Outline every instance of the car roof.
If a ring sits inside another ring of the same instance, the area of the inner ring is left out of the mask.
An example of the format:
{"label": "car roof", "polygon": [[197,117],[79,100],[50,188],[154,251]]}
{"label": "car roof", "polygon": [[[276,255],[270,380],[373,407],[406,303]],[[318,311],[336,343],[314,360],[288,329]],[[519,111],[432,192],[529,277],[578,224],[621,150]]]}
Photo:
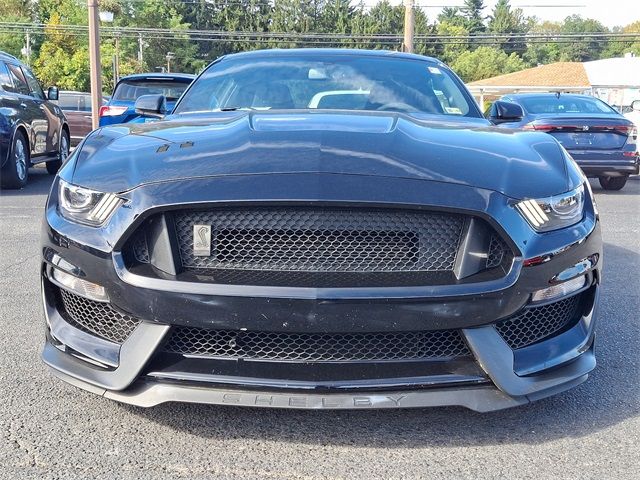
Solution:
{"label": "car roof", "polygon": [[186,81],[191,82],[196,76],[192,74],[182,73],[142,73],[138,74],[133,74],[119,78],[118,84],[123,81],[130,80],[173,80]]}
{"label": "car roof", "polygon": [[266,49],[249,51],[226,55],[222,58],[260,58],[278,56],[294,56],[301,55],[322,57],[329,55],[360,56],[383,57],[390,57],[401,58],[425,61],[429,61],[440,65],[444,65],[441,61],[434,58],[415,54],[386,50],[346,49],[348,48],[297,48],[295,49]]}
{"label": "car roof", "polygon": [[[516,99],[529,98],[540,98],[557,97],[557,93],[553,92],[543,93],[524,93],[508,94],[503,97]],[[596,98],[592,96],[579,94],[565,94],[561,93],[559,98],[565,98],[572,99],[570,98],[583,99],[590,99],[595,100]]]}
{"label": "car roof", "polygon": [[12,62],[13,63],[17,63],[23,66],[23,62],[16,57],[15,56],[3,51],[0,51],[0,59],[4,60],[8,60]]}

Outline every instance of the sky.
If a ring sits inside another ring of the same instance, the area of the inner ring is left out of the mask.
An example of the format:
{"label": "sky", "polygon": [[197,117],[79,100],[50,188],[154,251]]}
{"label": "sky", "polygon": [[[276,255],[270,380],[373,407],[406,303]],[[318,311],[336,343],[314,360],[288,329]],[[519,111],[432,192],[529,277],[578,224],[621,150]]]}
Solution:
{"label": "sky", "polygon": [[[511,6],[522,8],[526,16],[536,16],[544,20],[559,21],[572,14],[578,14],[583,17],[597,19],[607,27],[622,26],[640,20],[640,0],[511,0]],[[430,20],[434,19],[444,6],[456,6],[463,5],[463,0],[415,0],[416,4],[423,7]],[[487,16],[498,0],[485,0]],[[368,5],[376,4],[378,0],[364,0]],[[403,0],[390,0],[392,4],[402,4]]]}

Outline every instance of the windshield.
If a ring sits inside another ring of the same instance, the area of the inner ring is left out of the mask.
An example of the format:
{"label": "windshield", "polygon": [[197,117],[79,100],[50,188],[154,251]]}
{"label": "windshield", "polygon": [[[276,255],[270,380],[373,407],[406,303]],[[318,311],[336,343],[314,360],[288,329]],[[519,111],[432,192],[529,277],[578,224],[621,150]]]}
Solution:
{"label": "windshield", "polygon": [[413,112],[457,116],[478,116],[477,110],[470,108],[471,98],[464,94],[461,87],[448,70],[437,66],[432,62],[372,56],[343,55],[301,56],[275,56],[271,58],[230,58],[213,65],[198,78],[179,103],[174,113],[178,114],[191,112],[212,111],[227,109],[332,109]]}
{"label": "windshield", "polygon": [[526,111],[532,114],[564,114],[587,113],[617,113],[613,109],[603,102],[597,99],[574,97],[569,97],[560,95],[560,97],[552,96],[522,98],[520,100]]}
{"label": "windshield", "polygon": [[139,97],[143,95],[154,94],[164,95],[168,101],[176,101],[185,90],[189,84],[188,82],[181,82],[173,80],[166,81],[158,80],[126,80],[119,83],[116,88],[112,98],[115,100],[130,101],[134,101]]}

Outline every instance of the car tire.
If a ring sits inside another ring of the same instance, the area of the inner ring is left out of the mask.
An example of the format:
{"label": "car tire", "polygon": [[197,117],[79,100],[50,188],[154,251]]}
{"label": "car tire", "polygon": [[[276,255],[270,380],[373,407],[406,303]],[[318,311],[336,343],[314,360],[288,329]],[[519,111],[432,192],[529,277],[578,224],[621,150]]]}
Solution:
{"label": "car tire", "polygon": [[599,182],[602,188],[606,190],[616,191],[622,189],[625,185],[629,176],[625,176],[613,177],[599,177]]}
{"label": "car tire", "polygon": [[22,132],[18,131],[15,135],[12,143],[8,159],[1,171],[0,180],[0,184],[3,189],[21,189],[27,184],[28,176],[28,171],[30,164],[30,153],[29,144],[25,136]]}
{"label": "car tire", "polygon": [[69,155],[70,142],[69,138],[69,134],[63,129],[60,139],[60,147],[58,156],[57,160],[50,161],[46,163],[46,167],[47,171],[50,175],[55,175],[66,161]]}

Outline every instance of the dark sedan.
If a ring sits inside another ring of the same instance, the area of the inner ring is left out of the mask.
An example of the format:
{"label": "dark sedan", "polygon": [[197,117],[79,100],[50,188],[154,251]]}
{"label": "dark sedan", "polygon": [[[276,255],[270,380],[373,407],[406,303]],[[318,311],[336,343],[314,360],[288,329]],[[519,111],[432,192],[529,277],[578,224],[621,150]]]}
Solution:
{"label": "dark sedan", "polygon": [[[549,133],[557,139],[571,155],[588,177],[598,177],[602,188],[609,190],[618,190],[624,187],[630,174],[639,174],[639,159],[637,149],[637,140],[638,132],[633,123],[601,100],[590,96],[547,93],[549,94],[515,94],[502,97],[499,102],[495,102],[489,113],[489,119],[503,127],[514,128],[521,128]],[[514,109],[509,105],[515,105],[521,108]]]}
{"label": "dark sedan", "polygon": [[[492,128],[458,77],[440,61],[420,56],[381,51],[303,50],[259,51],[227,56],[211,64],[186,91],[170,116],[153,123],[125,124],[95,130],[76,150],[56,178],[47,202],[43,228],[42,287],[47,326],[43,358],[57,376],[74,385],[111,399],[147,407],[172,401],[271,407],[329,409],[462,405],[480,412],[522,405],[581,384],[595,365],[593,341],[601,273],[602,244],[598,217],[586,177],[551,135]],[[158,117],[167,110],[162,95],[141,96],[136,105],[141,113]]]}
{"label": "dark sedan", "polygon": [[140,96],[152,94],[160,94],[165,97],[169,111],[171,110],[180,96],[194,79],[195,75],[178,73],[164,74],[136,74],[127,76],[120,79],[115,86],[113,93],[108,102],[99,109],[99,125],[103,126],[134,121],[145,121],[135,110],[134,106],[136,101]]}

